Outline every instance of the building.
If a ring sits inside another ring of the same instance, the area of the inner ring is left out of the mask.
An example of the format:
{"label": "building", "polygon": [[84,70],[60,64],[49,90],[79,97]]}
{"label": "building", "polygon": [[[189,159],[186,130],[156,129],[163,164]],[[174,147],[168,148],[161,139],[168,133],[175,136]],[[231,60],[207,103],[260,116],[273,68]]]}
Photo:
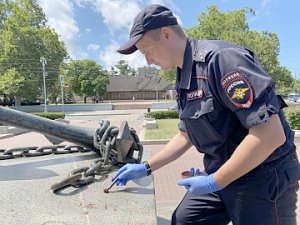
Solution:
{"label": "building", "polygon": [[107,88],[107,92],[103,99],[108,100],[138,100],[140,99],[145,100],[166,99],[170,99],[169,91],[174,89],[174,88],[170,81],[165,80],[159,76],[159,70],[153,68],[146,67],[138,69],[138,75],[134,76],[129,76],[113,75],[109,76],[109,84]]}

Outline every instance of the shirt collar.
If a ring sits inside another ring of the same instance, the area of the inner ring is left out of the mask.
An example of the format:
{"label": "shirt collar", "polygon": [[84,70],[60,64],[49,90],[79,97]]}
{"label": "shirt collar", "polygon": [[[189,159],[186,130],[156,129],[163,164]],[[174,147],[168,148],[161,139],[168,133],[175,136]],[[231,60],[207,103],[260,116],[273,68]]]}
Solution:
{"label": "shirt collar", "polygon": [[182,69],[178,68],[177,69],[177,81],[180,82],[179,85],[181,89],[189,89],[190,87],[191,80],[192,74],[192,70],[194,62],[204,62],[206,61],[206,57],[207,55],[211,50],[210,42],[205,40],[206,41],[200,40],[193,40],[189,38],[188,37],[186,44],[186,46],[184,54],[183,65]]}
{"label": "shirt collar", "polygon": [[183,61],[183,65],[182,69],[178,68],[177,67],[177,72],[178,80],[180,80],[180,88],[183,89],[189,89],[190,87],[191,77],[193,62],[193,56],[192,52],[193,52],[191,44],[191,41],[188,37],[186,44]]}

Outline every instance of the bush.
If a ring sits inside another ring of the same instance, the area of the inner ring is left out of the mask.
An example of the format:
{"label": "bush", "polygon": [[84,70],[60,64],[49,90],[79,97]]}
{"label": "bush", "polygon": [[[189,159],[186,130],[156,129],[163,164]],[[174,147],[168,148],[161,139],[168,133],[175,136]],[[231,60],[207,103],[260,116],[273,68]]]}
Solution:
{"label": "bush", "polygon": [[[293,130],[300,130],[300,108],[294,107],[289,107],[284,109],[285,116],[288,122]],[[174,118],[178,118],[178,111],[174,110],[170,110],[168,111],[158,111],[152,112],[145,114],[145,117],[149,118],[162,119]]]}
{"label": "bush", "polygon": [[287,120],[291,127],[291,129],[296,130],[300,130],[300,108],[293,107],[289,107],[284,109],[285,116]]}
{"label": "bush", "polygon": [[178,117],[178,111],[174,110],[170,110],[168,111],[159,111],[151,112],[144,115],[148,118],[163,119],[177,119]]}
{"label": "bush", "polygon": [[47,118],[53,120],[61,118],[63,119],[65,118],[65,114],[61,112],[35,112],[37,113],[33,113],[33,114],[38,116]]}

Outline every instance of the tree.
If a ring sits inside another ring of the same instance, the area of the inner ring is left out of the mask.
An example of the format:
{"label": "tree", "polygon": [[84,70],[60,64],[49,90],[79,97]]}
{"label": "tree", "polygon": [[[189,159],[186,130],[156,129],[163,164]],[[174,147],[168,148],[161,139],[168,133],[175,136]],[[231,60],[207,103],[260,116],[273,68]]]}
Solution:
{"label": "tree", "polygon": [[167,70],[161,70],[159,71],[159,75],[165,79],[171,81],[173,85],[175,85],[176,79],[176,69],[174,66],[174,68]]}
{"label": "tree", "polygon": [[118,75],[118,71],[116,70],[115,69],[112,65],[111,67],[111,71],[110,69],[109,75]]}
{"label": "tree", "polygon": [[135,69],[130,67],[125,61],[126,60],[119,60],[115,66],[117,68],[118,72],[113,68],[115,67],[111,67],[111,75],[116,75],[131,76],[135,76],[137,73]]}
{"label": "tree", "polygon": [[70,76],[70,84],[73,91],[78,95],[84,98],[84,103],[86,103],[86,97],[98,96],[102,96],[106,93],[107,85],[109,84],[108,73],[106,70],[103,70],[102,66],[98,65],[94,60],[74,60],[69,63],[66,67],[68,76]]}
{"label": "tree", "polygon": [[13,69],[10,69],[6,71],[6,73],[1,76],[0,83],[0,90],[2,90],[2,94],[3,94],[9,97],[9,98],[13,98],[15,96],[22,95],[24,92],[24,88],[26,84],[24,77],[20,75],[17,71]]}
{"label": "tree", "polygon": [[[293,81],[293,85],[292,92],[299,93],[300,93],[300,79],[296,79],[296,77]],[[289,94],[291,92],[290,90]]]}
{"label": "tree", "polygon": [[64,103],[73,102],[74,100],[73,96],[74,93],[71,88],[71,80],[70,76],[66,71],[66,63],[62,64],[60,71],[59,70],[59,75],[53,80],[53,84],[51,85],[51,89],[47,89],[47,95],[51,103],[62,103],[61,92],[61,86],[60,77],[61,75],[64,76],[64,82],[63,86],[64,96]]}
{"label": "tree", "polygon": [[6,9],[7,7],[4,1],[5,0],[1,0],[0,3],[0,34],[4,29],[5,22],[4,24],[4,22],[7,15],[6,14]]}
{"label": "tree", "polygon": [[[0,6],[4,6],[4,15],[1,7],[0,14],[0,77],[7,73],[8,70],[13,70],[18,74],[23,77],[25,83],[22,94],[16,93],[16,104],[21,103],[21,97],[25,98],[28,100],[35,100],[42,95],[43,78],[42,73],[42,65],[39,59],[43,56],[47,59],[46,69],[48,73],[47,80],[47,86],[51,86],[56,81],[60,66],[67,54],[64,44],[60,41],[56,33],[46,25],[45,15],[40,7],[35,0],[9,0],[5,1],[1,0]],[[0,92],[5,91],[0,89]]]}
{"label": "tree", "polygon": [[246,8],[225,13],[219,11],[215,5],[208,7],[208,12],[201,12],[198,18],[199,25],[186,29],[187,35],[195,39],[220,40],[231,42],[250,49],[254,51],[260,60],[263,67],[269,75],[273,77],[279,91],[285,95],[286,89],[291,88],[292,80],[291,72],[285,68],[280,66],[278,58],[279,50],[280,50],[278,37],[275,33],[264,31],[260,33],[254,30],[250,32],[247,20],[247,14],[255,16],[255,11],[249,8]]}

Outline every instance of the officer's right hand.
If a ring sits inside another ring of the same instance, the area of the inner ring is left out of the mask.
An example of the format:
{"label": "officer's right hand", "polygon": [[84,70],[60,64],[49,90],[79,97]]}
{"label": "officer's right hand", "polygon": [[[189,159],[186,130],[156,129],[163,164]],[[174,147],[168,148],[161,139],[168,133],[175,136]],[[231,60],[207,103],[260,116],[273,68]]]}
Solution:
{"label": "officer's right hand", "polygon": [[117,186],[125,186],[129,180],[131,180],[141,178],[147,176],[147,170],[145,165],[143,164],[127,164],[118,170],[118,172],[113,176],[112,181],[113,181],[118,178],[118,181],[116,182]]}

